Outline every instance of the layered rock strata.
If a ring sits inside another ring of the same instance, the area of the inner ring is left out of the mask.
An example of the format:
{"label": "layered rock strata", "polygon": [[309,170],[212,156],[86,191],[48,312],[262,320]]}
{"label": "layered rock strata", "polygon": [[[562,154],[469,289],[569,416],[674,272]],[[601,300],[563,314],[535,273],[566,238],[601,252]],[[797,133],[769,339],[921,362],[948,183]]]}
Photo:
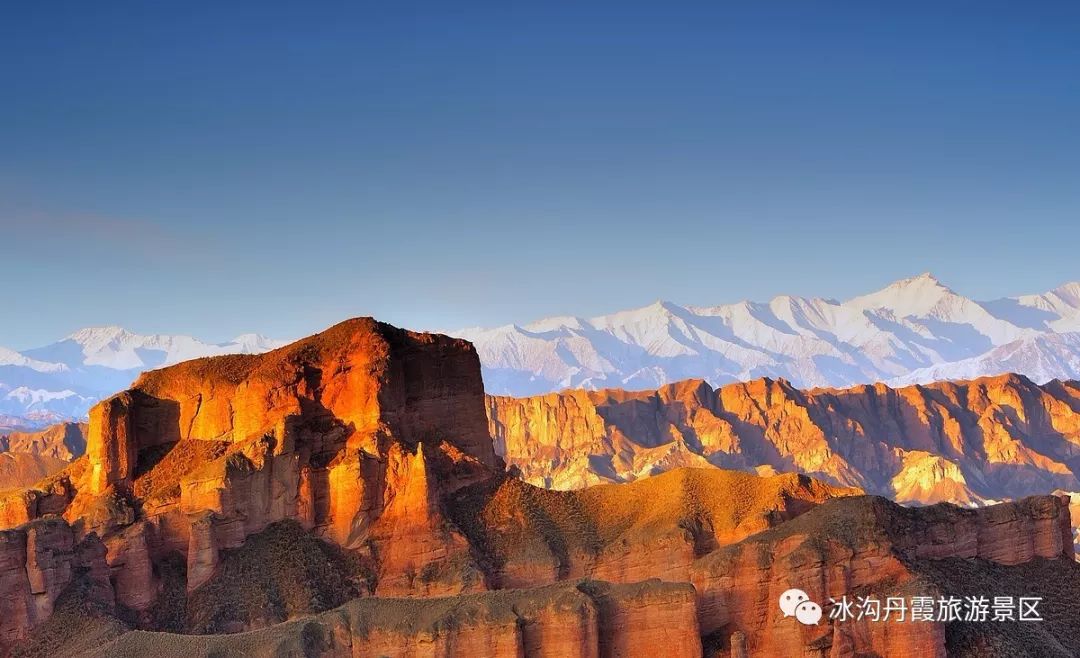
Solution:
{"label": "layered rock strata", "polygon": [[601,482],[629,481],[681,466],[709,466],[769,472],[802,472],[834,484],[855,487],[899,501],[926,504],[942,501],[967,504],[1047,493],[1056,489],[1080,491],[1080,383],[1053,381],[1040,386],[1017,374],[894,389],[882,384],[840,389],[797,390],[784,380],[761,379],[714,388],[696,379],[644,392],[571,390],[528,398],[487,397],[488,416],[497,451],[532,484],[559,489],[574,489]]}

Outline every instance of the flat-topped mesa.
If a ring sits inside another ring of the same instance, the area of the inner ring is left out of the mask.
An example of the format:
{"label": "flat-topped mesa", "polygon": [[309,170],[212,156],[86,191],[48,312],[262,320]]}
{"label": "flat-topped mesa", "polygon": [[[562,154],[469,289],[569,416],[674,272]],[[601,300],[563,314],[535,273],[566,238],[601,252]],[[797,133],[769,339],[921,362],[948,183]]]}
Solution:
{"label": "flat-topped mesa", "polygon": [[314,462],[331,460],[344,448],[358,448],[372,455],[384,454],[393,438],[408,446],[445,441],[486,466],[495,466],[496,459],[487,430],[480,365],[475,351],[467,341],[442,336],[409,332],[366,318],[345,321],[317,335],[265,354],[203,358],[143,374],[130,389],[93,407],[87,449],[91,493],[100,494],[112,486],[129,488],[139,467],[140,451],[189,439],[235,443],[272,435],[279,443],[274,452],[295,451]]}
{"label": "flat-topped mesa", "polygon": [[[467,563],[465,541],[443,522],[440,499],[461,486],[503,471],[488,434],[479,358],[469,342],[444,336],[410,332],[366,318],[345,321],[321,333],[265,354],[203,358],[143,374],[130,389],[99,403],[91,412],[86,457],[25,495],[6,501],[1,518],[20,523],[47,512],[59,512],[82,533],[97,532],[109,549],[109,562],[116,575],[118,600],[130,608],[143,609],[152,602],[156,585],[153,563],[173,552],[187,556],[187,589],[195,589],[212,575],[223,550],[241,546],[247,537],[278,521],[291,519],[331,542],[378,556],[380,592],[416,593],[416,583],[408,576],[434,560]],[[453,572],[449,583],[425,582],[423,593],[467,587]]]}

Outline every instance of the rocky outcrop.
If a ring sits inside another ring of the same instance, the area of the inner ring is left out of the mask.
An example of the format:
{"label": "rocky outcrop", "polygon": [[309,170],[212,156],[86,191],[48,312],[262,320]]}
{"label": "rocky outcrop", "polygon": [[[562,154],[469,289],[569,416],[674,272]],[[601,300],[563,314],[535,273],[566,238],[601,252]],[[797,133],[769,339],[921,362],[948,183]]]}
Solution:
{"label": "rocky outcrop", "polygon": [[54,458],[30,453],[0,453],[0,490],[9,489],[19,489],[30,486],[44,478],[63,469],[69,462]]}
{"label": "rocky outcrop", "polygon": [[25,638],[33,627],[48,619],[59,596],[79,577],[89,582],[92,598],[103,605],[112,606],[114,598],[105,556],[106,550],[96,536],[90,535],[81,541],[77,540],[71,527],[60,519],[37,520],[18,529],[0,531],[0,647]]}
{"label": "rocky outcrop", "polygon": [[409,446],[446,440],[484,465],[494,466],[495,458],[483,414],[483,392],[476,353],[467,342],[428,334],[414,334],[368,320],[352,320],[313,337],[263,355],[239,355],[195,360],[142,375],[132,389],[100,403],[92,411],[87,451],[92,493],[100,493],[111,486],[131,487],[140,452],[185,441],[220,441],[236,445],[269,436],[274,437],[276,455],[298,451],[314,463],[304,465],[324,469],[344,448],[382,455],[392,438]]}
{"label": "rocky outcrop", "polygon": [[[456,593],[481,587],[484,581],[470,564],[468,542],[442,518],[441,499],[461,487],[503,471],[487,433],[479,362],[471,345],[458,339],[409,332],[361,318],[267,354],[202,359],[143,374],[133,387],[92,408],[85,457],[26,492],[13,492],[0,499],[0,518],[11,528],[46,514],[63,514],[74,542],[95,535],[104,544],[117,602],[134,611],[148,611],[162,588],[154,566],[176,553],[185,557],[187,590],[195,590],[213,575],[223,552],[241,546],[246,538],[280,520],[295,519],[320,537],[378,560],[380,592],[414,595]],[[0,638],[8,641],[23,634],[42,617],[24,614],[16,630]]]}
{"label": "rocky outcrop", "polygon": [[[877,497],[851,496],[828,500],[802,514],[729,545],[708,549],[689,564],[686,583],[650,581],[621,583],[572,579],[547,586],[427,598],[360,598],[313,616],[306,614],[238,636],[129,632],[88,655],[114,656],[211,654],[222,655],[550,656],[615,657],[659,652],[678,657],[807,656],[837,658],[863,655],[980,657],[1017,655],[1016,649],[995,650],[970,639],[970,626],[939,621],[831,620],[827,614],[817,625],[805,626],[781,613],[778,603],[784,590],[797,586],[828,610],[830,597],[934,597],[956,594],[1046,595],[1046,612],[1071,605],[1080,574],[1068,540],[1068,503],[1061,497],[1039,497],[974,511],[947,505],[908,509]],[[335,579],[310,573],[311,564],[296,572],[277,572],[277,561],[256,568],[250,564],[266,546],[229,559],[245,567],[233,579],[187,600],[189,606],[244,587],[244,574],[261,574],[254,588],[263,593],[306,576],[316,589]],[[1022,644],[1033,656],[1080,649],[1080,641],[1065,623],[1050,619]],[[300,552],[312,550],[311,543],[285,531],[276,540]],[[1008,629],[989,623],[978,637],[1008,634]],[[238,601],[232,596],[217,604],[234,611]],[[63,653],[63,646],[52,644],[52,653]]]}
{"label": "rocky outcrop", "polygon": [[540,489],[512,478],[490,481],[462,489],[447,501],[450,518],[469,540],[489,583],[498,588],[525,587],[585,577],[626,584],[656,577],[670,581],[686,581],[695,558],[791,519],[830,498],[858,494],[857,490],[835,488],[795,474],[762,478],[744,473],[711,469],[680,469],[656,477],[622,485],[598,486],[579,491],[563,492]]}
{"label": "rocky outcrop", "polygon": [[971,511],[947,505],[906,509],[879,497],[857,497],[830,501],[787,523],[696,560],[691,575],[698,597],[698,615],[702,632],[717,639],[716,655],[733,656],[739,653],[738,645],[744,643],[749,655],[841,656],[872,655],[908,657],[945,656],[947,624],[905,621],[823,621],[816,626],[806,626],[784,617],[777,603],[786,589],[799,587],[824,608],[829,600],[873,595],[883,602],[887,597],[937,596],[943,592],[937,584],[922,578],[922,566],[952,558],[977,559],[1004,565],[1023,565],[1037,557],[1073,563],[1073,553],[1067,499],[1047,496]]}
{"label": "rocky outcrop", "polygon": [[714,466],[773,472],[799,471],[835,484],[856,487],[903,502],[929,503],[945,501],[967,504],[1080,488],[1076,466],[1080,450],[1080,384],[1054,381],[1040,386],[1017,374],[894,389],[881,384],[842,389],[797,390],[783,380],[761,379],[714,389],[702,381],[687,381],[644,392],[574,390],[521,399],[493,396],[487,398],[490,427],[498,452],[532,484],[560,489],[578,488],[600,482],[628,481],[681,466]]}
{"label": "rocky outcrop", "polygon": [[[863,453],[822,430],[806,395],[774,382],[752,395],[715,395],[699,383],[672,388],[655,399],[609,392],[611,409],[598,407],[583,428],[614,428],[609,453],[597,452],[592,467],[616,480],[624,465],[636,474],[669,469],[654,478],[559,492],[524,483],[497,455],[487,429],[478,358],[469,343],[359,319],[265,355],[205,358],[145,374],[128,390],[103,402],[92,411],[86,454],[29,489],[0,495],[0,598],[0,647],[42,656],[70,653],[72,636],[110,641],[103,655],[193,654],[459,656],[487,655],[608,657],[664,652],[674,657],[800,651],[790,655],[912,655],[917,648],[933,655],[949,631],[933,624],[905,629],[848,624],[802,627],[776,617],[774,589],[788,580],[819,596],[864,586],[882,589],[924,585],[919,565],[953,560],[1015,568],[1071,555],[1067,509],[1059,498],[1042,498],[976,511],[943,506],[911,510],[800,474],[764,476],[726,470],[675,468],[695,455],[776,455],[823,472],[859,479],[844,464],[884,463],[890,451]],[[952,477],[949,465],[935,462],[918,436],[902,439],[915,468]],[[153,635],[151,629],[213,634],[247,631],[242,637]],[[646,430],[647,458],[634,452],[632,434]]]}

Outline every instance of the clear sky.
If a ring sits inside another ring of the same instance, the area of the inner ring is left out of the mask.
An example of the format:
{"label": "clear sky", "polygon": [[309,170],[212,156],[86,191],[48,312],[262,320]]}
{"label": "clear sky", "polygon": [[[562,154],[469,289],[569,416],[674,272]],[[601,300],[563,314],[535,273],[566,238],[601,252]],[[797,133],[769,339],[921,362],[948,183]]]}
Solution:
{"label": "clear sky", "polygon": [[790,293],[844,298],[928,269],[961,293],[981,299],[1043,290],[1080,277],[1080,3],[932,2],[474,3],[356,3],[5,3],[0,12],[0,256],[5,280],[0,345],[21,349],[47,343],[83,325],[119,324],[141,332],[179,332],[219,341],[248,330],[291,338],[361,313],[418,329],[524,322],[551,314],[593,315],[665,299],[697,305]]}

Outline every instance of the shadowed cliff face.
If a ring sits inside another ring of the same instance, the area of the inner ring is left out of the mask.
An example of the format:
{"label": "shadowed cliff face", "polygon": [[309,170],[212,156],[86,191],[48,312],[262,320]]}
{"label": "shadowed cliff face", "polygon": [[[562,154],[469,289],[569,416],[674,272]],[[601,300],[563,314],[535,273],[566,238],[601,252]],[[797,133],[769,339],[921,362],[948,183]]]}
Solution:
{"label": "shadowed cliff face", "polygon": [[893,389],[883,385],[801,391],[780,380],[762,379],[713,389],[701,381],[688,381],[647,392],[573,391],[521,399],[488,396],[489,425],[499,453],[531,483],[559,489],[577,488],[598,482],[627,481],[680,466],[706,466],[806,473],[835,484],[857,487],[904,502],[931,503],[944,500],[962,504],[1080,488],[1080,385],[1055,381],[1039,387],[1021,376],[1009,375],[970,381]]}
{"label": "shadowed cliff face", "polygon": [[[783,581],[829,593],[855,582],[882,587],[917,579],[916,566],[933,559],[987,560],[1006,568],[1040,559],[1070,559],[1068,509],[1060,498],[1047,497],[970,512],[949,506],[910,510],[796,473],[769,477],[716,469],[680,469],[638,482],[566,492],[537,488],[506,472],[488,434],[479,363],[468,342],[408,332],[362,318],[262,356],[203,359],[145,374],[133,387],[93,408],[85,456],[30,488],[0,495],[0,580],[0,651],[22,656],[222,653],[226,655],[558,656],[611,657],[661,651],[676,658],[746,646],[800,655],[825,641],[778,625],[766,599]],[[906,630],[877,634],[847,627],[832,631],[835,645],[886,656]],[[930,625],[903,647],[937,651],[946,630]],[[635,403],[616,414],[619,425],[629,428],[647,412]],[[745,444],[768,455],[800,449],[750,438]],[[712,404],[693,386],[673,398]],[[661,451],[667,438],[657,433],[646,440]],[[249,630],[257,632],[239,640],[219,635]]]}

